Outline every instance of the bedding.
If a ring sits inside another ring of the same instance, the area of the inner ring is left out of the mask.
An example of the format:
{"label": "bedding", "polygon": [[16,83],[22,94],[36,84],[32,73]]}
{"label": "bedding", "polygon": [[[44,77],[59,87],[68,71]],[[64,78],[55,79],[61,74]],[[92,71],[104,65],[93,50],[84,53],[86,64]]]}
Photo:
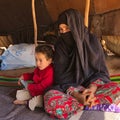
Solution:
{"label": "bedding", "polygon": [[[7,76],[0,76],[0,86],[5,86],[10,87],[8,86],[15,87],[19,87],[20,88],[24,86],[18,86],[18,82],[17,84],[19,77]],[[33,81],[29,80],[27,82],[29,83]]]}
{"label": "bedding", "polygon": [[15,94],[12,94],[16,92],[17,88],[9,87],[5,87],[1,86],[0,89],[0,102],[1,100],[0,105],[0,120],[52,120],[52,118],[48,117],[50,116],[46,114],[43,109],[39,109],[35,111],[34,112],[29,110],[26,106],[22,105],[15,105],[14,106],[13,101],[15,98]]}
{"label": "bedding", "polygon": [[[0,86],[6,86],[10,87],[8,86],[14,87],[18,87],[17,80],[18,82],[19,77],[17,76],[7,76],[3,74],[3,76],[1,73],[0,78]],[[110,76],[111,81],[117,82],[120,83],[120,74],[115,74]]]}
{"label": "bedding", "polygon": [[17,80],[18,82],[18,80],[17,76],[16,78],[14,77],[0,76],[0,86],[5,86],[18,87]]}
{"label": "bedding", "polygon": [[[1,100],[0,105],[0,120],[59,120],[55,118],[51,118],[47,113],[45,113],[43,109],[38,108],[34,111],[30,111],[26,106],[22,105],[15,105],[12,103],[15,98],[15,94],[13,94],[17,89],[18,88],[8,87],[0,86],[0,102]],[[81,111],[71,117],[69,120],[97,120],[95,119],[100,120],[120,120],[120,113],[107,112],[97,111]]]}

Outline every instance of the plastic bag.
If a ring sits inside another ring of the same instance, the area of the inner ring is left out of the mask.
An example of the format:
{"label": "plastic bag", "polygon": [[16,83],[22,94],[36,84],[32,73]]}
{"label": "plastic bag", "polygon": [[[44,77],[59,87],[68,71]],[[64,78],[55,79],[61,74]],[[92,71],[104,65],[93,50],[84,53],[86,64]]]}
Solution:
{"label": "plastic bag", "polygon": [[33,44],[27,44],[24,43],[20,44],[9,46],[7,50],[5,51],[4,52],[0,57],[1,62],[2,60],[1,65],[1,70],[7,70],[20,68],[27,67],[31,67],[35,66],[35,58],[34,54],[35,50],[35,45]]}

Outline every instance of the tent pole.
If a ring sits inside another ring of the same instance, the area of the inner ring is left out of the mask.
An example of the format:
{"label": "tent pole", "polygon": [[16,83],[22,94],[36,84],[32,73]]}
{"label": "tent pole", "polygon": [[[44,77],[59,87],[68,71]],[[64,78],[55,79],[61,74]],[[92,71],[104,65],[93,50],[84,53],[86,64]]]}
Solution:
{"label": "tent pole", "polygon": [[37,45],[37,24],[36,19],[35,6],[35,0],[32,0],[32,15],[33,19],[34,31],[34,43],[36,47]]}
{"label": "tent pole", "polygon": [[90,0],[86,0],[85,10],[84,23],[86,27],[88,27],[88,23],[89,15],[90,4]]}

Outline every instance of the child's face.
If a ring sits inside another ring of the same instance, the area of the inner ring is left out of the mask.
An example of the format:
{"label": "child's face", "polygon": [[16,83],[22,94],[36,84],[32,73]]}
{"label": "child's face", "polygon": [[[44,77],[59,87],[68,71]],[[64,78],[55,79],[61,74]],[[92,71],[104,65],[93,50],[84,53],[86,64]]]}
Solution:
{"label": "child's face", "polygon": [[45,54],[41,53],[35,53],[36,62],[36,66],[41,70],[45,69],[46,67],[52,63],[52,59],[51,58],[47,58]]}

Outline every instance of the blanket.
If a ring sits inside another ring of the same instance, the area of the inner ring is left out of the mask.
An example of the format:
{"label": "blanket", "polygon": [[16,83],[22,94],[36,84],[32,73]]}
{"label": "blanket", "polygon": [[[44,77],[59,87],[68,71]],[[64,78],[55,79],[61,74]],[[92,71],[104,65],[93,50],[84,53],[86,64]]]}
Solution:
{"label": "blanket", "polygon": [[1,100],[0,105],[0,120],[52,120],[52,118],[48,117],[50,116],[46,114],[43,109],[36,109],[36,111],[30,111],[26,106],[22,105],[17,105],[13,104],[13,101],[15,98],[12,93],[16,93],[14,92],[18,89],[11,87],[6,87],[0,86],[0,102]]}
{"label": "blanket", "polygon": [[[6,76],[0,76],[0,86],[12,87],[23,88],[25,86],[19,86],[18,84],[18,80],[19,78],[18,77]],[[26,82],[30,83],[33,81],[29,80]]]}
{"label": "blanket", "polygon": [[[55,118],[51,118],[47,113],[46,114],[44,110],[39,108],[34,111],[30,111],[26,106],[22,105],[15,105],[14,106],[13,101],[15,98],[10,94],[15,93],[16,89],[17,88],[10,87],[6,87],[0,86],[0,101],[3,101],[1,102],[0,103],[0,120],[59,120]],[[95,119],[100,120],[120,120],[120,113],[105,112],[99,111],[81,111],[71,117],[69,120],[97,120]]]}
{"label": "blanket", "polygon": [[0,76],[0,86],[14,87],[18,87],[17,80],[18,82],[18,78],[17,77],[5,76]]}
{"label": "blanket", "polygon": [[[0,86],[4,86],[11,87],[9,86],[14,87],[18,87],[18,86],[17,82],[19,78],[14,76],[15,77],[11,76],[4,76],[6,75],[2,76],[1,74],[0,79]],[[120,74],[115,74],[110,76],[111,81],[112,81],[120,83]],[[30,81],[29,80],[29,82],[30,82]]]}
{"label": "blanket", "polygon": [[110,75],[111,82],[112,81],[120,83],[120,74],[112,74],[114,75]]}

